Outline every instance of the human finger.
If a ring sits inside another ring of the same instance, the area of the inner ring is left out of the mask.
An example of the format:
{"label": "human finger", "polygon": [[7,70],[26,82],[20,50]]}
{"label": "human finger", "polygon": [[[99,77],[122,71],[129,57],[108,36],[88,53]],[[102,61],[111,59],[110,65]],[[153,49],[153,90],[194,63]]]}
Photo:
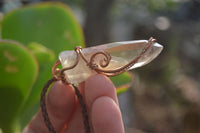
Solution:
{"label": "human finger", "polygon": [[84,91],[85,99],[87,105],[90,110],[91,108],[91,107],[94,101],[99,97],[103,96],[107,96],[111,98],[115,101],[116,104],[118,104],[118,101],[116,93],[116,89],[115,87],[109,78],[100,74],[98,74],[96,75],[91,77],[87,79],[85,83],[85,87]]}
{"label": "human finger", "polygon": [[[116,91],[114,86],[112,82],[106,77],[102,75],[98,74],[90,77],[84,82],[80,84],[79,85],[79,91],[80,89],[83,95],[84,100],[86,104],[89,117],[90,117],[91,107],[96,98],[103,96],[107,96],[111,98],[115,101],[116,104],[118,104],[117,96],[116,95]],[[81,130],[79,129],[84,129],[83,120],[82,116],[81,111],[80,105],[78,105],[76,110],[73,116],[73,118],[70,122],[67,129],[66,128],[66,132],[76,132]],[[90,118],[89,118],[90,120],[92,119]]]}
{"label": "human finger", "polygon": [[[75,106],[75,100],[74,96],[75,96],[72,86],[62,84],[62,82],[58,81],[53,84],[47,96],[46,101],[46,105],[49,116],[49,118],[54,127],[56,131],[56,132],[60,132],[64,127],[65,125],[69,120],[74,110]],[[25,133],[30,133],[27,131],[32,131],[34,133],[42,132],[47,133],[48,131],[48,129],[47,129],[43,119],[41,109],[32,120],[25,130],[27,132],[22,132]]]}
{"label": "human finger", "polygon": [[93,132],[96,133],[124,133],[124,128],[122,119],[121,114],[119,107],[113,99],[107,96],[102,96],[98,98],[93,102],[91,112],[91,121],[93,128]]}

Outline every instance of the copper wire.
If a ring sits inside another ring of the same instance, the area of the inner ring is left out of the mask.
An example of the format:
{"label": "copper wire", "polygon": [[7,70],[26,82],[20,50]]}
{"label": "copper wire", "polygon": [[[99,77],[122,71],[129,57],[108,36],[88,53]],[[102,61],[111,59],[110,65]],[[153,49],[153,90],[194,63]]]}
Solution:
{"label": "copper wire", "polygon": [[[109,63],[111,59],[111,57],[109,53],[100,51],[98,52],[97,52],[90,57],[90,61],[87,60],[82,52],[82,49],[78,49],[78,51],[80,55],[82,58],[90,68],[94,70],[98,73],[103,74],[110,77],[113,76],[119,75],[120,74],[124,72],[125,71],[126,71],[136,63],[137,63],[137,62],[146,52],[152,44],[156,42],[156,38],[155,40],[152,36],[148,41],[148,42],[142,51],[135,59],[124,66],[120,68],[113,70],[108,70],[100,69],[102,68],[98,67],[98,65],[93,63],[94,61],[94,57],[95,59],[96,55],[101,54],[105,56],[106,57],[104,61],[106,65],[105,65],[106,67]],[[101,65],[99,66],[104,67],[101,63],[99,64]]]}
{"label": "copper wire", "polygon": [[[77,66],[78,62],[79,64],[80,57],[83,59],[88,66],[89,67],[94,70],[98,73],[103,74],[107,76],[114,76],[122,73],[127,70],[135,64],[146,52],[153,43],[157,40],[151,37],[148,41],[148,42],[140,54],[132,61],[126,65],[120,68],[113,70],[104,70],[100,68],[99,67],[95,62],[95,57],[100,54],[104,56],[103,60],[100,60],[99,65],[103,68],[109,65],[111,58],[110,54],[104,51],[99,51],[92,55],[88,61],[82,52],[82,48],[80,47],[75,47],[76,57],[75,63],[72,66],[61,69],[61,70],[57,68],[61,63],[60,60],[57,60],[54,64],[52,68],[52,72],[53,78],[48,81],[45,85],[41,93],[41,98],[40,102],[43,118],[44,116],[44,121],[50,133],[56,133],[56,132],[49,118],[48,113],[46,107],[45,99],[46,93],[50,85],[55,81],[61,80],[65,85],[71,84],[66,80],[65,75],[65,71],[72,69]],[[84,122],[85,132],[87,133],[91,133],[90,128],[87,111],[86,106],[84,102],[83,98],[77,87],[73,84],[72,85],[74,88],[75,92],[80,104],[82,110],[82,114]]]}

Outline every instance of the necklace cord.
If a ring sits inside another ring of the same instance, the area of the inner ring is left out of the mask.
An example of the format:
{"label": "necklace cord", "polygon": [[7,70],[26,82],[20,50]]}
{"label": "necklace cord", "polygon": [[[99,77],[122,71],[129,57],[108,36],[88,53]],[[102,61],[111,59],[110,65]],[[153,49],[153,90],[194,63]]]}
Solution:
{"label": "necklace cord", "polygon": [[56,132],[49,118],[48,112],[47,111],[45,99],[46,97],[46,93],[49,87],[55,80],[56,79],[52,78],[51,79],[47,81],[47,82],[44,86],[42,91],[41,94],[40,104],[42,113],[44,120],[45,123],[50,133],[56,133]]}
{"label": "necklace cord", "polygon": [[86,133],[91,133],[90,128],[88,116],[86,105],[84,102],[83,97],[80,92],[76,86],[72,84],[73,88],[74,87],[76,95],[79,101],[81,108],[83,119],[85,130]]}
{"label": "necklace cord", "polygon": [[[48,113],[46,106],[46,99],[45,101],[47,91],[49,87],[52,83],[56,81],[56,79],[55,78],[51,78],[51,79],[47,81],[47,82],[44,86],[41,93],[40,105],[41,107],[42,115],[44,119],[44,121],[50,133],[56,133],[56,132],[51,121],[50,121]],[[83,115],[83,120],[85,131],[87,133],[91,133],[90,130],[90,128],[88,116],[86,106],[84,102],[83,97],[80,92],[76,86],[72,84],[73,87],[75,91],[75,93],[77,97],[81,107],[82,117]]]}

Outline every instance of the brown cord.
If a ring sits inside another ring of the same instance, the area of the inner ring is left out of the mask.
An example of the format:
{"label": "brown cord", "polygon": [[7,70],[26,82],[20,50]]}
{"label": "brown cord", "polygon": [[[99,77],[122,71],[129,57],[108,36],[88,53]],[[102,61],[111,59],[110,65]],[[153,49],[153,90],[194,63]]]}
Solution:
{"label": "brown cord", "polygon": [[74,87],[76,95],[79,101],[81,108],[83,118],[85,130],[86,133],[91,133],[90,128],[88,116],[87,112],[86,105],[84,102],[83,97],[80,92],[76,86],[72,84],[73,88]]}
{"label": "brown cord", "polygon": [[[45,97],[46,97],[46,93],[50,85],[55,81],[57,80],[55,78],[51,78],[51,79],[47,81],[47,82],[44,86],[42,91],[41,94],[40,104],[42,113],[44,120],[45,123],[50,133],[56,133],[56,132],[49,118],[49,117],[46,106],[46,102]],[[84,102],[83,97],[78,89],[75,85],[71,85],[74,87],[75,93],[79,101],[81,108],[83,119],[85,131],[87,133],[91,133],[90,131],[90,127],[88,117],[86,106]]]}
{"label": "brown cord", "polygon": [[47,112],[45,99],[46,95],[46,93],[49,87],[55,80],[56,79],[52,78],[51,79],[47,81],[47,82],[44,86],[42,91],[41,94],[40,104],[42,113],[44,120],[45,123],[50,133],[56,133],[56,132],[49,118],[48,112]]}

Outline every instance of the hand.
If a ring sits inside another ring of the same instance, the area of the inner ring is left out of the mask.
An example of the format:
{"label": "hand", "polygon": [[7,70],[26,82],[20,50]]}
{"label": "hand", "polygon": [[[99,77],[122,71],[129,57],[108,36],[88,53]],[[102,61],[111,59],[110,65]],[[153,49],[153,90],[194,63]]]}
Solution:
{"label": "hand", "polygon": [[[124,133],[124,129],[120,110],[118,104],[118,102],[116,94],[116,90],[110,79],[102,75],[98,74],[89,78],[78,86],[80,91],[82,94],[86,103],[90,123],[93,133]],[[84,129],[83,120],[81,112],[81,109],[72,86],[62,84],[59,80],[52,85],[50,90],[46,99],[47,108],[50,119],[57,133],[63,132],[64,133],[85,133]],[[47,133],[49,132],[44,122],[41,111],[41,109],[34,117],[27,127],[25,127],[23,133]]]}

